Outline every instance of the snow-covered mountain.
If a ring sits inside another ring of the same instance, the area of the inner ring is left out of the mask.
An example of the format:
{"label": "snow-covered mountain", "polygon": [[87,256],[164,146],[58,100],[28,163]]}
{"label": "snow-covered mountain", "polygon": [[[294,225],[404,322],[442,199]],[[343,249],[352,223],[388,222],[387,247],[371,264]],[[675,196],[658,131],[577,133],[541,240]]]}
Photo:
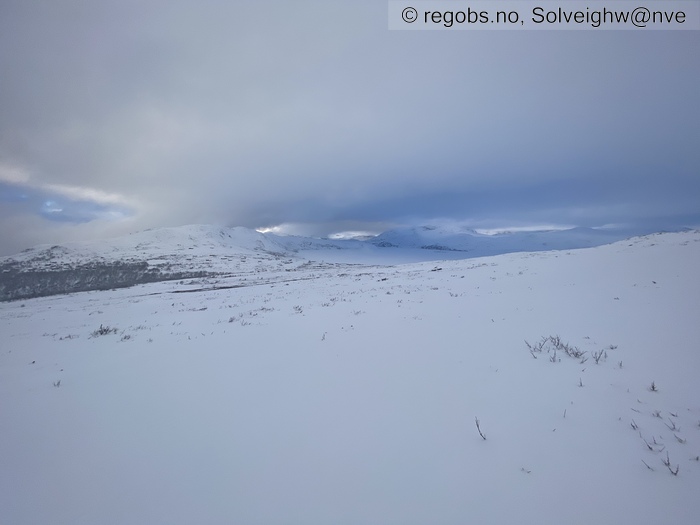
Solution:
{"label": "snow-covered mountain", "polygon": [[[151,261],[156,265],[166,263],[175,264],[180,268],[193,268],[201,257],[255,254],[275,254],[287,250],[274,240],[254,230],[240,227],[228,228],[206,225],[190,225],[188,226],[152,229],[124,236],[96,241],[75,242],[52,246],[42,245],[24,251],[17,255],[0,259],[3,263],[10,260],[26,264],[29,268],[44,269],[48,266],[74,265],[90,261],[117,261],[142,260]],[[218,268],[216,261],[212,260],[214,268]]]}
{"label": "snow-covered mountain", "polygon": [[284,256],[286,249],[274,240],[256,231],[245,228],[223,228],[205,225],[193,225],[181,227],[153,229],[117,238],[98,241],[68,243],[63,245],[34,247],[15,256],[0,258],[0,300],[34,297],[79,291],[116,288],[157,281],[195,278],[234,273],[247,274],[263,271],[290,263],[289,258]]}
{"label": "snow-covered mountain", "polygon": [[425,225],[423,226],[398,228],[383,233],[369,241],[377,246],[393,248],[417,248],[425,250],[436,250],[464,252],[464,257],[477,257],[507,253],[571,249],[599,246],[635,236],[654,233],[650,230],[613,228],[599,229],[580,227],[562,230],[524,231],[506,232],[490,235],[479,233],[472,229]]}
{"label": "snow-covered mountain", "polygon": [[242,227],[228,228],[205,225],[193,225],[180,227],[153,229],[117,238],[91,242],[78,242],[52,246],[38,246],[14,256],[0,258],[0,300],[19,299],[80,291],[108,289],[159,281],[211,277],[234,274],[242,276],[263,272],[290,270],[299,265],[315,261],[321,265],[339,263],[391,264],[433,260],[472,258],[507,253],[582,248],[607,244],[640,233],[627,230],[598,230],[582,228],[554,231],[505,233],[494,235],[480,234],[473,230],[441,226],[423,226],[391,230],[369,240],[320,239],[305,237],[265,234]]}
{"label": "snow-covered mountain", "polygon": [[[148,283],[130,288],[0,302],[0,522],[15,525],[46,523],[118,525],[126,523],[175,525],[240,523],[325,525],[329,523],[478,524],[534,523],[539,525],[668,523],[694,525],[700,513],[700,322],[700,231],[652,235],[589,249],[519,253],[484,258],[386,266],[314,264],[303,259],[270,255],[278,247],[247,231],[245,250],[214,229],[206,242],[174,232],[147,233],[122,248],[156,257],[164,245],[180,257],[228,252],[232,263],[255,260],[248,273],[234,271],[208,278]],[[107,258],[107,244],[95,252]]]}

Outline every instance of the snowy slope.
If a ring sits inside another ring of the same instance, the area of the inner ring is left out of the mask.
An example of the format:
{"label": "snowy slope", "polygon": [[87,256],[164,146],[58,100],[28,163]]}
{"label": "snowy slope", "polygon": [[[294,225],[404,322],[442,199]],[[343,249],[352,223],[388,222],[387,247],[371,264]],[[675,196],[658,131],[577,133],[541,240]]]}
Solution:
{"label": "snowy slope", "polygon": [[599,230],[580,228],[556,231],[514,232],[488,236],[468,229],[442,226],[423,226],[391,230],[369,240],[339,240],[265,234],[245,228],[224,228],[206,225],[192,225],[180,227],[155,229],[107,240],[38,247],[27,250],[15,256],[0,258],[0,301],[44,296],[79,291],[111,289],[152,282],[236,274],[243,275],[272,269],[280,270],[311,262],[330,264],[384,264],[470,258],[516,252],[571,249],[596,246],[627,238],[639,232],[630,230]]}
{"label": "snowy slope", "polygon": [[[586,250],[511,254],[486,258],[393,266],[357,267],[306,264],[242,277],[233,275],[186,286],[166,281],[129,288],[0,303],[0,521],[17,525],[44,523],[99,524],[354,523],[450,524],[479,523],[591,524],[696,523],[700,510],[700,351],[700,232],[655,235]],[[530,352],[527,347],[552,334],[586,354],[568,358],[563,345]],[[486,439],[479,437],[475,417]]]}
{"label": "snowy slope", "polygon": [[[192,225],[179,227],[148,230],[125,236],[97,241],[74,242],[55,246],[42,245],[22,252],[18,255],[0,258],[0,264],[12,261],[26,263],[30,268],[45,269],[48,259],[57,266],[70,265],[89,261],[142,260],[158,262],[166,261],[186,267],[193,266],[187,263],[194,258],[259,253],[273,254],[286,251],[284,247],[260,233],[246,228],[224,228],[208,225]],[[217,259],[211,258],[209,263],[216,268]]]}
{"label": "snowy slope", "polygon": [[530,251],[541,251],[584,248],[603,245],[646,233],[653,233],[642,230],[618,228],[598,229],[580,227],[561,230],[527,231],[504,232],[493,235],[482,234],[467,228],[423,225],[423,226],[399,228],[385,232],[369,241],[377,246],[389,248],[417,248],[425,250],[436,250],[465,252],[461,257],[478,257],[508,253]]}
{"label": "snowy slope", "polygon": [[241,275],[281,268],[294,262],[283,246],[260,233],[246,228],[223,228],[201,225],[173,228],[162,228],[100,241],[71,243],[55,246],[40,246],[11,257],[0,258],[0,300],[26,298],[78,291],[116,288],[157,281],[206,277],[233,273]]}

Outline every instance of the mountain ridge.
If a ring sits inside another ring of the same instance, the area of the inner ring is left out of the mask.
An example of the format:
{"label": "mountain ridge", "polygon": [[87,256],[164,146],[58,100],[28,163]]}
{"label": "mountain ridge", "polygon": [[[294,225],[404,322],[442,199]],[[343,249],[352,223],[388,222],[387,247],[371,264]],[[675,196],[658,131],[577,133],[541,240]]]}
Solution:
{"label": "mountain ridge", "polygon": [[177,227],[156,228],[109,239],[74,242],[56,245],[39,245],[12,256],[0,257],[0,301],[22,299],[67,293],[125,287],[152,282],[213,277],[231,274],[242,275],[291,270],[314,260],[327,265],[337,263],[355,264],[372,259],[375,264],[389,265],[409,261],[401,259],[408,254],[416,260],[464,259],[511,253],[587,248],[608,244],[635,236],[639,231],[615,229],[599,230],[590,228],[504,233],[489,235],[470,229],[427,225],[399,228],[387,231],[369,240],[316,238],[267,234],[244,227],[225,227],[197,224]]}

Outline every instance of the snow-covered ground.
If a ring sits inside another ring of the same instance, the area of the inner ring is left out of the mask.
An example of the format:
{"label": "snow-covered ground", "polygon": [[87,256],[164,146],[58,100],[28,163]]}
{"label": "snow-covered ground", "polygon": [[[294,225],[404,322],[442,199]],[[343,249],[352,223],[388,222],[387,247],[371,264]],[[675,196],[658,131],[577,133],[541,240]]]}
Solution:
{"label": "snow-covered ground", "polygon": [[[698,523],[700,506],[700,231],[647,236],[591,249],[512,254],[472,259],[385,266],[322,264],[261,255],[249,271],[211,279],[163,282],[110,291],[96,291],[0,303],[0,523],[15,524],[449,524],[482,523],[591,524]],[[563,343],[531,351],[545,337],[559,335]],[[256,237],[248,249],[260,248]]]}
{"label": "snow-covered ground", "polygon": [[306,267],[311,260],[316,266],[332,266],[352,264],[381,265],[440,260],[457,260],[511,253],[584,248],[608,244],[648,232],[638,228],[572,228],[564,230],[518,231],[488,235],[460,227],[427,225],[391,230],[369,239],[324,239],[295,236],[282,236],[239,227],[221,227],[210,225],[190,225],[178,227],[153,229],[110,239],[68,243],[61,245],[40,245],[12,256],[0,257],[0,301],[34,298],[77,291],[105,290],[161,281],[208,277],[241,276],[274,271],[295,271],[299,265]]}

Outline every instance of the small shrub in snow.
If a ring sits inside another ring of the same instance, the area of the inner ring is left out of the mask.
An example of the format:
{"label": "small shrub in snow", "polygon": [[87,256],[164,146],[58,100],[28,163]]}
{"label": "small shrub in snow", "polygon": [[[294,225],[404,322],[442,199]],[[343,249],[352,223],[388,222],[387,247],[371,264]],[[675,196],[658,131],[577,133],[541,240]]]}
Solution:
{"label": "small shrub in snow", "polygon": [[61,384],[61,380],[57,380],[59,381],[53,382],[53,386],[59,388]]}
{"label": "small shrub in snow", "polygon": [[656,386],[654,381],[653,380],[649,388],[649,390],[652,392],[658,392],[658,388]]}
{"label": "small shrub in snow", "polygon": [[564,342],[557,334],[553,336],[543,337],[537,343],[531,344],[526,340],[525,343],[529,350],[533,358],[537,359],[538,354],[547,353],[551,362],[559,362],[560,360],[557,356],[557,352],[566,354],[568,357],[578,359],[583,363],[588,359],[585,356],[586,352],[581,350],[577,347]]}
{"label": "small shrub in snow", "polygon": [[577,359],[580,359],[584,357],[585,351],[581,351],[578,347],[566,345],[566,343],[563,348],[564,348],[565,353],[570,357]]}
{"label": "small shrub in snow", "polygon": [[599,350],[601,351],[591,353],[596,364],[599,364],[601,358],[608,356],[607,355],[604,349]]}
{"label": "small shrub in snow", "polygon": [[99,328],[95,330],[91,333],[91,337],[95,337],[107,335],[117,332],[117,328],[113,328],[108,326],[105,326],[101,324]]}
{"label": "small shrub in snow", "polygon": [[537,355],[536,354],[542,353],[542,350],[546,340],[544,337],[539,343],[534,343],[536,344],[532,345],[526,340],[525,341],[526,346],[527,346],[533,358],[537,359]]}

